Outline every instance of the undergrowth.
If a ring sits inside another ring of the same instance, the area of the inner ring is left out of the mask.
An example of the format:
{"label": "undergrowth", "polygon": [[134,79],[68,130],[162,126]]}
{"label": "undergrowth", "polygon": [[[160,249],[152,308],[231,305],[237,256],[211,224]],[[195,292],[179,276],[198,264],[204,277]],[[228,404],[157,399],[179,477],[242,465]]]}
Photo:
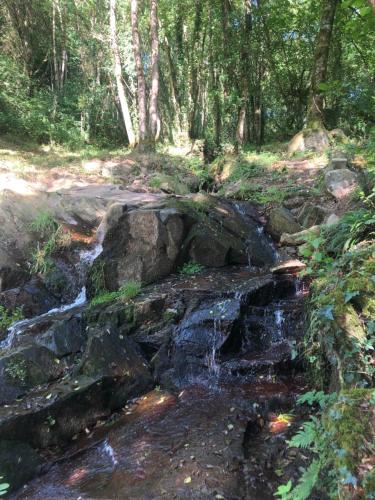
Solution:
{"label": "undergrowth", "polygon": [[2,331],[6,331],[13,323],[20,320],[24,318],[22,307],[18,307],[13,310],[8,310],[5,306],[1,305],[0,306],[0,332]]}

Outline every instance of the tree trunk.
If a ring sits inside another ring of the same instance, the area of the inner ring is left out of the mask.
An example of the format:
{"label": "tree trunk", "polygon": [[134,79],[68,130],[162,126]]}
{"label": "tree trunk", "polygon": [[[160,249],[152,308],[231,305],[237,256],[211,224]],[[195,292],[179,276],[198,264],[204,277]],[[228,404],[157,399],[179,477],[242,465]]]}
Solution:
{"label": "tree trunk", "polygon": [[251,11],[252,7],[251,0],[244,0],[244,8],[245,12],[244,23],[243,37],[241,53],[241,74],[240,78],[241,100],[236,130],[236,150],[241,149],[245,142],[246,136],[246,116],[248,107],[249,95],[248,71],[249,69],[250,47],[250,40],[252,29],[252,13]]}
{"label": "tree trunk", "polygon": [[306,124],[308,129],[320,129],[324,128],[323,117],[323,94],[320,85],[326,81],[328,61],[330,47],[334,20],[338,0],[324,0],[323,9],[320,25],[320,28],[316,43],[313,68],[311,82]]}
{"label": "tree trunk", "polygon": [[120,103],[121,111],[130,147],[134,147],[135,143],[135,137],[131,118],[128,104],[122,79],[122,74],[120,54],[117,40],[116,25],[116,15],[115,11],[116,7],[116,0],[110,0],[110,9],[109,13],[110,17],[110,33],[112,54],[114,63],[114,70],[116,82],[118,98]]}
{"label": "tree trunk", "polygon": [[151,84],[150,101],[150,128],[151,140],[153,145],[157,142],[160,132],[160,122],[158,114],[158,105],[159,83],[159,66],[158,68],[159,57],[158,22],[157,11],[157,0],[151,0],[151,14],[150,18],[151,36],[151,76],[152,80]]}
{"label": "tree trunk", "polygon": [[137,78],[138,123],[139,123],[139,148],[143,149],[147,147],[147,125],[146,102],[146,88],[145,79],[141,56],[140,40],[138,24],[138,0],[131,0],[131,22],[132,30],[133,50],[136,68]]}

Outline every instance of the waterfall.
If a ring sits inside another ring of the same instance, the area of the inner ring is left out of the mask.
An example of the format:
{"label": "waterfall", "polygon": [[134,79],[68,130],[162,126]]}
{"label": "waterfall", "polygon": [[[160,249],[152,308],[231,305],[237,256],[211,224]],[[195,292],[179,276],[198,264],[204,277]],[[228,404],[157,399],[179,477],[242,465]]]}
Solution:
{"label": "waterfall", "polygon": [[[20,320],[14,323],[9,327],[7,336],[0,344],[0,349],[7,349],[12,347],[15,338],[27,328],[36,324],[46,318],[72,310],[86,303],[87,299],[85,286],[83,286],[75,298],[71,303],[63,305],[57,308],[53,308],[41,315],[31,318]],[[99,256],[103,249],[102,245],[99,241],[93,248],[88,250],[86,249],[81,251],[79,255],[79,261],[85,277],[88,270],[92,265],[95,259]]]}

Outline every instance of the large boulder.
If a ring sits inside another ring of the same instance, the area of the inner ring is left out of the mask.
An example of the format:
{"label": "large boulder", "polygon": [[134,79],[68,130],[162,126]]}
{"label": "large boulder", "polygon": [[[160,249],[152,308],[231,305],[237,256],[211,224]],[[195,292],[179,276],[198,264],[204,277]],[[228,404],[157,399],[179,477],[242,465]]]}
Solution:
{"label": "large boulder", "polygon": [[326,150],[330,145],[328,133],[325,129],[305,129],[294,136],[291,140],[288,146],[288,153],[301,152],[307,151],[309,150],[319,152]]}
{"label": "large boulder", "polygon": [[292,233],[296,233],[302,230],[302,226],[298,223],[291,212],[287,209],[283,207],[276,207],[269,212],[269,216],[266,228],[269,233],[277,240],[279,240],[282,234],[285,233],[291,234]]}
{"label": "large boulder", "polygon": [[343,168],[342,169],[330,170],[325,174],[325,183],[327,191],[336,199],[339,200],[343,199],[347,197],[354,192],[354,191],[359,185],[358,179],[356,174],[350,170]]}
{"label": "large boulder", "polygon": [[32,388],[41,384],[52,381],[60,377],[63,373],[64,367],[64,363],[58,361],[50,350],[44,347],[38,346],[28,346],[28,347],[17,349],[4,356],[0,357],[0,404],[8,403],[23,395]]}
{"label": "large boulder", "polygon": [[95,262],[90,272],[88,287],[90,295],[95,293],[95,282],[100,281],[107,290],[116,290],[126,281],[133,280],[147,284],[155,281],[169,274],[185,262],[194,261],[206,267],[220,267],[231,264],[246,264],[250,258],[252,264],[261,266],[273,263],[275,259],[275,252],[266,235],[261,231],[252,211],[239,211],[229,203],[213,196],[197,195],[190,198],[181,199],[171,198],[158,204],[153,204],[137,209],[133,209],[117,204],[110,209],[98,231],[103,239],[103,252]]}

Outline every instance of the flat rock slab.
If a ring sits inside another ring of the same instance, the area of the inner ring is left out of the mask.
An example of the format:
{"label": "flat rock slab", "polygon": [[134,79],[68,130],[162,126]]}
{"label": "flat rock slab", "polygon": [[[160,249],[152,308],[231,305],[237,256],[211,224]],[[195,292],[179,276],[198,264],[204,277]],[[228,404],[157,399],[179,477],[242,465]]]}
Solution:
{"label": "flat rock slab", "polygon": [[271,271],[274,274],[281,274],[296,273],[306,268],[306,264],[297,259],[293,259],[284,262],[272,268]]}

